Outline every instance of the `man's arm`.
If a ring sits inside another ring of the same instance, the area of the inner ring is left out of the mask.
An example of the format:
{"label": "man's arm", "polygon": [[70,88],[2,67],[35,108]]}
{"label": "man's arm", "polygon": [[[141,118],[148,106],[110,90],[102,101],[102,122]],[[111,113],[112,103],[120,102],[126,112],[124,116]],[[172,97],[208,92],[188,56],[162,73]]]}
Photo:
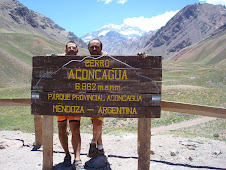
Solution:
{"label": "man's arm", "polygon": [[45,55],[48,56],[57,57],[58,55],[54,53],[49,53]]}
{"label": "man's arm", "polygon": [[104,56],[108,56],[109,55],[106,51],[102,51],[102,55]]}

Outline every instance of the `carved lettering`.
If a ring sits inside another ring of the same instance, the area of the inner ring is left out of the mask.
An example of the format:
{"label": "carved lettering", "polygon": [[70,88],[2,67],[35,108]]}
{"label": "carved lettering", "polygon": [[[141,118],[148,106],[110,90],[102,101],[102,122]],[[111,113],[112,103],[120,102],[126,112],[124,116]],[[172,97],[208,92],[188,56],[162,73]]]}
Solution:
{"label": "carved lettering", "polygon": [[67,106],[59,105],[53,105],[53,112],[62,113],[84,113],[84,107],[82,106],[69,106],[65,105]]}
{"label": "carved lettering", "polygon": [[97,80],[126,80],[128,79],[127,75],[126,70],[110,70],[112,69],[106,70],[96,69],[92,70],[80,69],[76,69],[74,73],[72,68],[69,74],[68,79],[77,79],[92,80],[90,79]]}
{"label": "carved lettering", "polygon": [[137,112],[135,107],[100,107],[98,111],[98,113],[105,114],[137,114]]}

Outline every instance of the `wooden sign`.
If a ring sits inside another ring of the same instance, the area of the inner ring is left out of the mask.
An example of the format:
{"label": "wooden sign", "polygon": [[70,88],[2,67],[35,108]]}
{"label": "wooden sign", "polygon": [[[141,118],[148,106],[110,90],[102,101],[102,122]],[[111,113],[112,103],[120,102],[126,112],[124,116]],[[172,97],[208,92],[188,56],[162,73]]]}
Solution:
{"label": "wooden sign", "polygon": [[143,59],[139,56],[61,56],[57,57],[45,56],[37,56],[33,58],[32,87],[32,92],[31,96],[32,100],[32,114],[37,115],[46,115],[95,117],[113,117],[136,118],[159,118],[161,110],[161,91],[162,69],[161,56],[149,56]]}

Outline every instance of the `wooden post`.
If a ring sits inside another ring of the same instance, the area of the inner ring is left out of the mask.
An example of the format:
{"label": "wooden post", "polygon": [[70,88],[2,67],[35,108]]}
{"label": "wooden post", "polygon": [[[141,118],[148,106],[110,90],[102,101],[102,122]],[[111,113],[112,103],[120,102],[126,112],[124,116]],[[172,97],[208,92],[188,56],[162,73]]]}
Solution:
{"label": "wooden post", "polygon": [[52,170],[53,168],[53,116],[43,116],[43,170]]}
{"label": "wooden post", "polygon": [[43,116],[41,115],[34,115],[34,119],[35,133],[35,145],[37,146],[41,146],[42,144],[42,120]]}
{"label": "wooden post", "polygon": [[150,168],[150,149],[151,131],[151,118],[139,118],[138,121],[138,170],[149,170]]}

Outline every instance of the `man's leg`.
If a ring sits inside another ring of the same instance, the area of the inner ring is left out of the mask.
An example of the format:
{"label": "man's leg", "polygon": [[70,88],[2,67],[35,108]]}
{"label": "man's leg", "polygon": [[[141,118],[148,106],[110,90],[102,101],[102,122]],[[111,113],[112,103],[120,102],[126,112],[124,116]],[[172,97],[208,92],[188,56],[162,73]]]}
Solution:
{"label": "man's leg", "polygon": [[67,118],[65,121],[64,121],[59,122],[58,120],[58,128],[59,138],[61,145],[63,149],[66,154],[69,153],[68,145],[68,141],[67,126]]}
{"label": "man's leg", "polygon": [[102,120],[96,119],[98,118],[94,118],[92,119],[93,129],[93,137],[92,142],[99,144],[97,145],[102,145]]}
{"label": "man's leg", "polygon": [[102,130],[101,128],[101,133],[97,141],[97,145],[102,145],[100,146],[104,145],[102,143]]}
{"label": "man's leg", "polygon": [[70,129],[72,134],[72,138],[71,140],[74,152],[74,159],[75,157],[73,164],[74,169],[84,169],[84,167],[80,158],[81,144],[80,127],[80,123],[81,117],[76,117],[72,116],[74,117],[68,117],[69,121]]}
{"label": "man's leg", "polygon": [[93,128],[93,138],[90,144],[90,148],[89,150],[88,157],[92,157],[93,158],[99,155],[104,154],[104,152],[102,142],[102,126],[103,122],[102,121],[102,117],[101,119],[95,118],[90,119],[92,120]]}
{"label": "man's leg", "polygon": [[72,134],[72,138],[71,140],[74,151],[75,160],[80,160],[81,143],[80,128],[80,121],[74,120],[75,121],[70,121],[69,126],[70,124],[70,129]]}
{"label": "man's leg", "polygon": [[68,140],[67,125],[67,118],[65,119],[61,117],[61,119],[58,115],[58,125],[59,139],[62,146],[66,155],[65,154],[64,161],[65,166],[70,166],[71,164],[71,157],[69,151],[68,144]]}

